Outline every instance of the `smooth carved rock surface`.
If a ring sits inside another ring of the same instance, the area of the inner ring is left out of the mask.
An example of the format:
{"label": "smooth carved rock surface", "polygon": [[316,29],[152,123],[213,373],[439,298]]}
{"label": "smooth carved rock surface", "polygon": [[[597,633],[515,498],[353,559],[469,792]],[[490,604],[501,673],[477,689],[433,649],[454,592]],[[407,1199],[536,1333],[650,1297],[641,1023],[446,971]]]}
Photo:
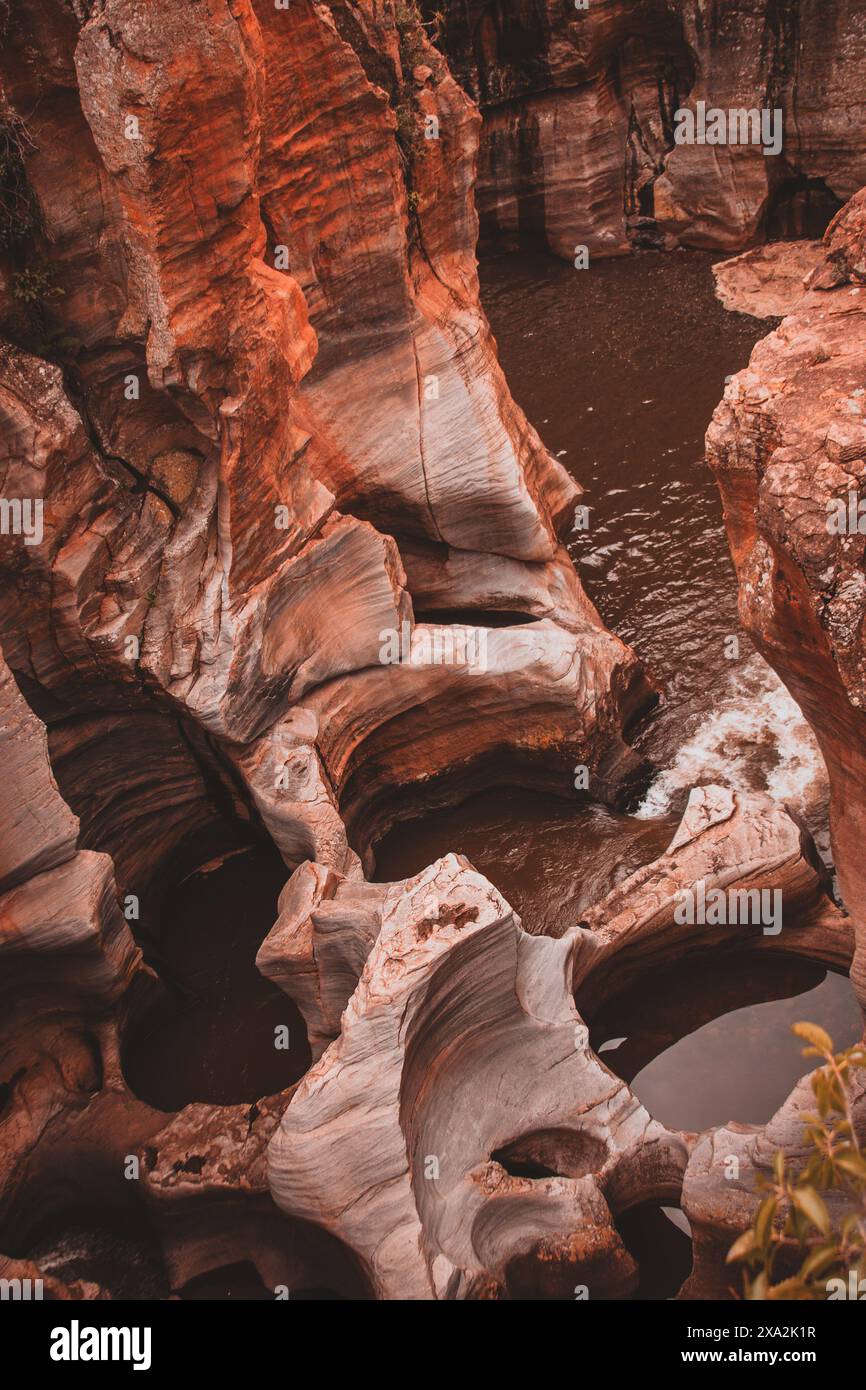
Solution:
{"label": "smooth carved rock surface", "polygon": [[[720,787],[693,788],[681,823],[666,853],[631,875],[585,913],[575,954],[574,987],[579,1008],[595,1009],[611,994],[622,990],[659,965],[688,958],[695,953],[720,948],[772,949],[820,961],[843,971],[850,966],[854,945],[851,919],[836,907],[830,895],[829,879],[808,831],[783,807],[759,793],[743,794]],[[714,926],[710,921],[682,921],[683,892],[692,892],[701,883],[705,898],[716,890],[728,894],[778,893],[782,909],[779,931],[766,932],[753,914],[741,913],[741,919]]]}
{"label": "smooth carved rock surface", "polygon": [[[516,1296],[530,1288],[554,1295],[586,1282],[595,1296],[620,1296],[633,1287],[634,1268],[619,1246],[612,1216],[643,1200],[671,1197],[695,1136],[676,1135],[654,1122],[630,1092],[594,1056],[571,994],[590,1012],[646,971],[694,952],[747,944],[803,955],[845,969],[853,949],[850,921],[833,905],[823,868],[808,833],[770,799],[704,786],[693,791],[669,852],[620,884],[558,941],[529,936],[494,887],[461,856],[449,855],[412,878],[393,884],[360,884],[313,863],[299,868],[282,894],[280,918],[259,953],[259,967],[299,1002],[316,1053],[329,1044],[297,1089],[269,1146],[269,1182],[276,1201],[288,1215],[317,1222],[356,1252],[378,1297],[449,1298]],[[701,881],[707,889],[779,889],[787,916],[779,935],[763,936],[759,926],[678,925],[674,914],[679,892]],[[510,1166],[540,1165],[537,1177],[515,1176]]]}
{"label": "smooth carved rock surface", "polygon": [[[586,1281],[600,1297],[626,1293],[635,1286],[637,1270],[614,1227],[612,1212],[646,1198],[675,1193],[687,1154],[684,1142],[658,1125],[588,1049],[587,1030],[574,1009],[569,986],[574,935],[560,941],[528,936],[498,892],[463,860],[451,855],[417,876],[383,913],[381,928],[342,1019],[341,1034],[302,1080],[269,1147],[269,1182],[276,1202],[288,1214],[319,1223],[356,1252],[377,1296],[384,1298],[479,1298],[536,1287],[551,1295]],[[542,1162],[552,1176],[534,1179],[510,1175],[508,1163]]]}
{"label": "smooth carved rock surface", "polygon": [[[573,948],[573,987],[580,1005],[592,1010],[658,964],[722,946],[773,947],[847,970],[854,949],[851,922],[832,902],[827,876],[808,832],[783,808],[759,793],[744,796],[725,787],[695,787],[667,853],[632,874],[584,914]],[[339,1034],[341,1017],[379,933],[400,905],[426,893],[431,869],[396,883],[369,883],[346,877],[323,865],[308,862],[297,869],[281,894],[278,918],[256,957],[259,969],[296,1001],[304,1016],[315,1056]],[[677,922],[675,915],[683,893],[701,882],[706,892],[779,890],[785,910],[780,933],[770,936],[748,921],[720,926]],[[464,857],[452,855],[438,862],[444,875],[475,874]]]}
{"label": "smooth carved rock surface", "polygon": [[179,1288],[204,1273],[245,1261],[252,1262],[264,1284],[272,1289],[284,1283],[291,1288],[303,1287],[305,1280],[289,1256],[281,1221],[268,1196],[265,1159],[267,1143],[291,1095],[293,1090],[249,1105],[225,1106],[189,1104],[148,1139],[141,1152],[143,1194],[159,1228],[170,1287]]}
{"label": "smooth carved rock surface", "polygon": [[[4,682],[19,739],[7,756],[21,758],[25,787],[34,790],[33,811],[53,833],[45,843],[64,844],[64,859],[50,868],[30,861],[31,876],[0,896],[0,1075],[4,1082],[4,1102],[0,1115],[0,1219],[8,1236],[27,1229],[37,1211],[43,1220],[66,1205],[85,1204],[123,1188],[123,1158],[161,1123],[159,1115],[130,1094],[120,1071],[117,1008],[135,986],[148,986],[152,981],[120,907],[110,856],[75,848],[76,821],[60,797],[51,777],[44,727],[31,715],[24,716],[13,689]],[[75,1283],[66,1294],[60,1281],[45,1279],[48,1297],[102,1297],[93,1285]],[[30,1277],[29,1266],[12,1263],[8,1277]]]}
{"label": "smooth carved rock surface", "polygon": [[[762,235],[819,235],[828,216],[866,180],[866,112],[860,79],[866,47],[866,20],[859,6],[828,6],[817,1],[782,10],[769,0],[721,0],[709,7],[699,0],[592,1],[584,11],[546,1],[529,9],[511,0],[493,10],[475,0],[468,5],[446,4],[441,41],[457,77],[480,105],[484,118],[477,198],[484,237],[502,246],[535,240],[571,260],[577,245],[587,245],[592,256],[621,254],[635,244],[696,246],[740,251]],[[698,101],[722,110],[779,108],[785,125],[781,153],[767,158],[757,145],[674,144],[674,112],[680,108],[696,111]]]}
{"label": "smooth carved rock surface", "polygon": [[[351,686],[341,678],[322,685],[305,702],[315,712],[319,728],[318,747],[353,841],[363,853],[405,809],[404,788],[416,809],[442,796],[430,774],[438,774],[452,793],[501,782],[504,765],[514,780],[548,786],[567,796],[573,789],[573,767],[580,762],[589,768],[589,790],[599,801],[622,802],[637,784],[646,765],[623,740],[620,731],[652,700],[652,688],[629,648],[602,627],[573,615],[570,629],[549,620],[483,631],[484,661],[439,664],[421,651],[419,662],[373,666],[353,677]],[[430,636],[429,651],[437,638],[447,641],[447,630],[419,624],[416,633]]]}
{"label": "smooth carved rock surface", "polygon": [[[264,1282],[308,1283],[321,1254],[296,1232],[296,1266],[286,1271],[260,1159],[267,1107],[192,1107],[174,1121],[133,1097],[122,1075],[120,1049],[154,983],[117,903],[130,891],[140,899],[142,940],[149,940],[161,890],[186,857],[270,834],[290,869],[308,860],[365,890],[361,862],[406,795],[499,781],[509,762],[526,781],[570,787],[574,762],[588,765],[595,795],[618,801],[640,768],[621,731],[654,694],[633,653],[604,629],[558,537],[580,492],[511,400],[478,297],[474,187],[480,117],[418,25],[400,26],[376,4],[207,0],[107,1],[88,10],[53,0],[22,0],[7,19],[0,65],[3,117],[22,133],[16,155],[34,212],[28,243],[0,248],[0,480],[4,497],[38,499],[43,509],[39,534],[7,536],[0,557],[0,632],[5,736],[27,808],[13,802],[5,842],[2,948],[17,1003],[0,1051],[10,1101],[0,1116],[0,1142],[13,1164],[0,1190],[4,1231],[19,1240],[39,1207],[61,1216],[68,1202],[130,1201],[124,1157],[140,1148],[147,1194],[163,1234],[171,1288],[251,1250]],[[418,612],[470,608],[486,657],[479,667],[437,661],[434,646],[450,627],[415,620]],[[405,627],[426,658],[383,666],[382,641]],[[51,289],[35,311],[20,295],[22,273],[47,265]],[[515,613],[507,633],[483,627],[484,609]],[[621,1277],[634,1269],[607,1227]],[[439,121],[440,140],[423,140],[429,117]],[[358,1280],[340,1265],[337,1287]]]}
{"label": "smooth carved rock surface", "polygon": [[[592,1053],[580,1013],[657,960],[722,944],[719,932],[676,922],[675,895],[696,885],[782,888],[790,916],[779,938],[735,938],[844,966],[852,952],[849,920],[834,907],[808,835],[765,800],[698,788],[667,854],[628,879],[559,940],[528,935],[495,887],[454,854],[400,884],[367,883],[373,842],[398,815],[504,779],[570,791],[574,763],[587,764],[592,796],[620,801],[640,769],[621,733],[653,691],[633,653],[603,627],[560,542],[558,528],[580,494],[509,396],[478,296],[474,195],[481,117],[415,19],[366,0],[301,0],[280,11],[267,0],[106,0],[92,7],[23,0],[8,15],[0,64],[3,121],[26,123],[18,154],[35,213],[30,245],[0,251],[0,491],[44,504],[39,536],[7,535],[0,557],[0,739],[18,786],[4,813],[0,889],[3,1019],[0,1028],[0,1218],[12,1243],[77,1206],[134,1204],[122,1167],[136,1153],[171,1286],[248,1259],[267,1288],[309,1289],[326,1267],[333,1289],[396,1298],[571,1296],[578,1281],[601,1297],[633,1293],[639,1274],[614,1219],[642,1201],[678,1200],[683,1180],[709,1286],[721,1236],[748,1206],[719,1194],[704,1140],[665,1129]],[[653,0],[630,14],[606,0],[588,18],[549,13],[537,50],[514,59],[491,15],[466,13],[451,52],[487,111],[479,182],[486,223],[509,237],[519,225],[568,255],[572,238],[614,253],[637,241],[740,247],[775,217],[783,234],[804,210],[798,180],[827,178],[831,201],[863,178],[857,27],[813,46],[791,76],[792,30],[760,6],[670,7]],[[711,444],[725,490],[747,616],[822,736],[834,786],[834,832],[842,889],[860,935],[854,974],[864,990],[858,819],[840,812],[863,804],[860,646],[862,557],[848,537],[824,544],[820,506],[861,476],[860,203],[833,225],[807,307],[762,346],[721,409]],[[292,874],[258,963],[301,1006],[318,1060],[295,1089],[242,1104],[158,1112],[130,1093],[120,1048],[155,983],[118,904],[127,889],[142,895],[145,934],[164,870],[217,834],[246,843],[269,834]],[[758,151],[672,151],[671,116],[680,99],[748,102],[760,91],[798,113],[795,141],[777,165]],[[423,614],[469,608],[483,663],[435,659],[453,627]],[[34,312],[19,278],[47,263],[51,289]],[[707,57],[747,17],[745,43],[709,74]],[[385,665],[382,641],[408,627],[411,660]],[[783,1123],[743,1142],[757,1167]],[[55,1283],[54,1296],[99,1297],[93,1285]],[[512,627],[484,627],[484,609],[514,614]]]}
{"label": "smooth carved rock surface", "polygon": [[[108,855],[76,849],[78,823],[59,794],[52,775],[44,726],[27,708],[0,653],[0,688],[7,720],[4,733],[12,766],[22,779],[13,787],[13,799],[4,803],[11,812],[11,826],[3,841],[13,885],[0,894],[0,986],[8,1029],[55,1007],[103,1009],[117,1001],[141,967],[141,954],[120,909],[112,862]],[[23,825],[34,828],[25,841],[32,852],[25,858],[21,852],[22,807],[15,797],[30,794]]]}
{"label": "smooth carved rock surface", "polygon": [[52,868],[74,856],[78,835],[78,821],[60,795],[50,767],[44,726],[34,717],[18,689],[5,661],[0,653],[0,743],[6,775],[6,793],[0,806],[0,893],[36,874]]}

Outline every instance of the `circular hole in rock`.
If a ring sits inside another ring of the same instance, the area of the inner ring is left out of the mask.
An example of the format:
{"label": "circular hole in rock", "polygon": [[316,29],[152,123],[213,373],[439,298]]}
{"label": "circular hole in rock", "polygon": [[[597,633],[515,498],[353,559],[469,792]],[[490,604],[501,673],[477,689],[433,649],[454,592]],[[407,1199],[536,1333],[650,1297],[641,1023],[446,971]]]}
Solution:
{"label": "circular hole in rock", "polygon": [[[277,918],[277,899],[289,872],[274,849],[261,845],[194,871],[167,892],[153,948],[145,953],[165,987],[141,1002],[126,1027],[121,1058],[126,1081],[137,1096],[162,1110],[174,1111],[193,1101],[235,1105],[281,1091],[299,1079],[311,1062],[304,1021],[293,1002],[258,972],[254,961],[259,946]],[[288,1029],[288,1047],[277,1047],[277,1029]]]}
{"label": "circular hole in rock", "polygon": [[848,1047],[859,1038],[863,1021],[848,977],[805,961],[779,955],[712,953],[645,975],[638,984],[606,1003],[591,1020],[590,1041],[604,1063],[627,1082],[653,1117],[673,1129],[696,1131],[732,1122],[764,1124],[784,1102],[797,1080],[814,1068],[814,1060],[802,1057],[803,1043],[789,1031],[797,1021],[812,1021],[826,1028],[838,1048]]}
{"label": "circular hole in rock", "polygon": [[603,1166],[607,1155],[606,1144],[591,1135],[570,1130],[552,1128],[527,1134],[491,1153],[491,1159],[499,1163],[511,1176],[533,1178],[559,1176],[575,1179],[597,1171]]}

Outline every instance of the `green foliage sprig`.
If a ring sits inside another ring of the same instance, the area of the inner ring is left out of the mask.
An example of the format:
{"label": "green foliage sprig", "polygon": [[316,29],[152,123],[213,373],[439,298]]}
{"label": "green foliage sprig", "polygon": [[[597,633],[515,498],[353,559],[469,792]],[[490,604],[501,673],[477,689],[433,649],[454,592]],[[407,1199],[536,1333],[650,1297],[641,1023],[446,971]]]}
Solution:
{"label": "green foliage sprig", "polygon": [[64,294],[64,289],[54,284],[52,271],[49,267],[30,266],[14,274],[12,284],[12,291],[15,298],[32,305],[45,303]]}
{"label": "green foliage sprig", "polygon": [[[750,1300],[812,1300],[849,1296],[843,1290],[866,1279],[866,1162],[853,1121],[851,1072],[866,1065],[866,1046],[860,1043],[838,1054],[829,1035],[817,1025],[799,1022],[791,1030],[808,1044],[802,1055],[823,1059],[824,1064],[813,1073],[811,1081],[817,1110],[803,1115],[808,1151],[806,1163],[795,1168],[781,1150],[775,1154],[772,1177],[759,1176],[759,1187],[766,1192],[752,1224],[732,1245],[726,1262],[744,1266],[744,1296]],[[823,1195],[837,1194],[829,1206]]]}

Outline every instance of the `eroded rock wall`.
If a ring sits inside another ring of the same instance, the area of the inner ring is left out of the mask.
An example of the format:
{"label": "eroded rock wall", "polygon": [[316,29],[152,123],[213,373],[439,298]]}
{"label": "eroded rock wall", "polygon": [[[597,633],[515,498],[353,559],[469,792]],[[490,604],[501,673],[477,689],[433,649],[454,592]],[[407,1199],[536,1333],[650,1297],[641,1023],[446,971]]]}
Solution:
{"label": "eroded rock wall", "polygon": [[[866,113],[860,76],[866,49],[866,10],[860,0],[776,4],[773,0],[634,0],[590,0],[584,8],[554,0],[501,0],[439,6],[428,0],[426,15],[445,9],[440,40],[460,81],[479,103],[484,119],[477,198],[484,240],[508,248],[524,241],[540,244],[571,260],[578,244],[598,255],[620,254],[633,245],[679,245],[738,250],[765,236],[820,234],[833,211],[866,180]],[[712,108],[779,108],[785,125],[782,152],[769,158],[756,146],[674,145],[674,113],[680,106],[695,111],[700,100]]]}
{"label": "eroded rock wall", "polygon": [[[123,883],[139,885],[146,868],[219,822],[248,837],[274,829],[291,865],[321,844],[341,871],[349,862],[337,828],[344,798],[350,819],[387,784],[421,788],[431,775],[500,758],[517,744],[546,778],[586,761],[598,794],[615,796],[634,771],[619,734],[651,693],[631,652],[604,630],[558,539],[557,526],[579,493],[510,398],[478,298],[473,195],[480,117],[416,19],[379,4],[253,3],[105,0],[88,7],[23,2],[5,21],[2,114],[10,166],[0,267],[2,482],[5,498],[37,499],[45,511],[39,537],[10,535],[4,547],[0,639],[19,684],[48,727],[58,778],[82,818],[84,842],[120,855]],[[492,654],[475,686],[464,658],[445,663],[419,651],[408,667],[382,666],[382,634],[410,632],[427,607],[469,610],[483,630],[485,608],[546,620]],[[261,785],[260,774],[292,776],[272,758],[284,723],[303,730],[304,789]],[[471,690],[481,716],[467,726],[462,711]],[[555,731],[541,725],[550,702],[562,708]],[[424,139],[428,115],[438,121],[439,139]]]}
{"label": "eroded rock wall", "polygon": [[814,730],[826,762],[830,780],[833,855],[842,897],[857,926],[857,947],[851,974],[862,1004],[866,1004],[866,879],[861,848],[866,797],[866,740],[863,638],[865,579],[859,509],[866,464],[863,369],[866,358],[866,292],[858,280],[863,258],[862,199],[856,198],[827,231],[827,263],[811,278],[832,288],[810,290],[777,329],[755,347],[749,366],[731,380],[707,436],[708,459],[716,474],[724,501],[726,526],[739,581],[741,618],[760,650],[790,688]]}
{"label": "eroded rock wall", "polygon": [[[567,788],[575,761],[588,764],[591,793],[615,801],[636,770],[622,731],[651,693],[634,655],[602,626],[558,540],[557,523],[579,494],[509,397],[477,295],[473,198],[479,116],[411,10],[361,3],[96,0],[93,5],[23,0],[6,16],[1,119],[6,152],[0,275],[0,480],[4,498],[0,601],[2,729],[25,796],[7,803],[0,926],[10,1008],[3,1038],[0,1142],[15,1164],[0,1190],[4,1232],[23,1245],[36,1203],[62,1215],[67,1202],[119,1189],[130,1152],[141,1161],[144,1200],[162,1229],[171,1287],[245,1256],[267,1284],[302,1288],[329,1248],[337,1288],[424,1299],[562,1294],[583,1276],[603,1295],[632,1292],[638,1276],[614,1219],[641,1200],[677,1200],[685,1176],[694,1223],[724,1227],[702,1145],[657,1123],[593,1053],[572,991],[604,998],[617,971],[630,980],[655,959],[717,946],[712,934],[673,930],[674,895],[697,877],[785,886],[797,908],[793,949],[842,966],[851,952],[849,921],[830,903],[813,845],[779,808],[699,792],[667,854],[620,886],[559,941],[529,936],[495,887],[453,855],[400,885],[367,884],[370,846],[411,795],[441,798],[505,773]],[[863,990],[857,822],[845,830],[844,808],[862,806],[859,654],[861,550],[817,544],[814,462],[831,492],[859,474],[860,252],[849,224],[836,228],[828,300],[766,341],[720,413],[712,446],[726,493],[748,621],[819,729],[834,783],[834,832],[842,889],[860,931],[854,973]],[[130,886],[149,913],[152,881],[216,830],[242,838],[270,835],[294,873],[258,962],[302,1007],[319,1059],[296,1088],[236,1106],[190,1105],[180,1115],[159,1114],[129,1093],[120,1062],[124,1026],[154,982],[119,905]],[[673,104],[700,84],[704,11],[648,6],[625,37],[614,6],[598,5],[595,61],[605,66],[605,105],[557,40],[549,46],[611,152],[578,151],[599,248],[625,249],[668,177],[670,226],[685,203],[664,150]],[[717,225],[748,238],[762,193],[751,164],[718,177],[749,190],[740,207],[724,192]],[[459,608],[485,658],[439,661]],[[778,74],[788,31],[777,16],[759,74]],[[391,667],[381,658],[382,632],[408,634],[410,660]],[[626,150],[630,208],[611,200],[617,149]],[[571,152],[544,194],[564,199],[575,178]],[[713,207],[702,172],[683,167],[684,185]],[[512,626],[485,628],[484,609],[513,615]]]}
{"label": "eroded rock wall", "polygon": [[771,882],[784,896],[786,923],[778,936],[742,923],[735,936],[740,946],[796,953],[845,968],[852,949],[850,922],[833,904],[810,835],[766,796],[743,797],[716,786],[694,789],[667,853],[623,881],[559,939],[527,935],[507,901],[465,859],[452,853],[403,883],[360,885],[309,864],[298,870],[283,894],[279,921],[260,951],[259,967],[299,1001],[319,1057],[295,1091],[268,1145],[269,1186],[286,1215],[314,1223],[354,1252],[377,1298],[572,1298],[583,1283],[594,1297],[625,1297],[637,1287],[638,1271],[617,1230],[617,1217],[642,1202],[688,1198],[688,1214],[698,1235],[693,1288],[725,1294],[725,1249],[754,1208],[753,1178],[780,1133],[790,1134],[798,1110],[792,1098],[768,1127],[739,1126],[748,1171],[734,1188],[713,1159],[729,1136],[723,1127],[704,1136],[673,1131],[652,1118],[629,1087],[591,1050],[586,1022],[612,992],[649,970],[696,954],[711,962],[732,945],[731,931],[677,923],[681,890],[696,883],[748,890]]}

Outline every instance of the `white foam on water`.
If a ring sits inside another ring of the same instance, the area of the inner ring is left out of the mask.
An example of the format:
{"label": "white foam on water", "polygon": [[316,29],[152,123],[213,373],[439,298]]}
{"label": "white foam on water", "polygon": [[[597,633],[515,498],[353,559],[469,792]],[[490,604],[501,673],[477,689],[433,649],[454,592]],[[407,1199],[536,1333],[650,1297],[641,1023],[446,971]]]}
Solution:
{"label": "white foam on water", "polygon": [[682,744],[670,766],[655,777],[634,816],[646,820],[669,813],[685,792],[697,783],[718,782],[741,791],[765,790],[772,798],[801,810],[827,797],[826,772],[821,754],[800,709],[778,677],[758,654],[752,655],[741,671],[731,673],[729,693],[710,711],[698,729]]}

